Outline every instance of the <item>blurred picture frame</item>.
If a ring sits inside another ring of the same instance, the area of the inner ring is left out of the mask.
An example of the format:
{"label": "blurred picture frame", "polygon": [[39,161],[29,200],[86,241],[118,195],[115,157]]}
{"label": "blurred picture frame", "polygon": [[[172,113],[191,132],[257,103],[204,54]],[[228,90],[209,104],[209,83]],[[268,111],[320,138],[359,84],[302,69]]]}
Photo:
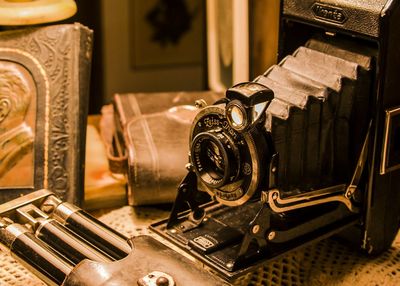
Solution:
{"label": "blurred picture frame", "polygon": [[155,0],[142,1],[138,0],[129,1],[130,26],[129,27],[130,65],[132,69],[136,69],[155,68],[182,65],[202,65],[204,58],[204,3],[200,0],[171,0],[167,1]]}

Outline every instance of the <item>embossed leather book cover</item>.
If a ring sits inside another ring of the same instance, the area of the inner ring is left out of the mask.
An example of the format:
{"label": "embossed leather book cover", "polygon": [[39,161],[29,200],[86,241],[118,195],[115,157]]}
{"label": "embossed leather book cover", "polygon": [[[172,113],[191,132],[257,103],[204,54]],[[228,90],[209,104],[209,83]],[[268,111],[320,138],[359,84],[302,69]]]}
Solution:
{"label": "embossed leather book cover", "polygon": [[24,194],[43,188],[50,189],[69,202],[80,204],[83,196],[83,169],[86,125],[92,44],[92,31],[80,24],[76,23],[6,31],[0,33],[0,203],[4,202]]}

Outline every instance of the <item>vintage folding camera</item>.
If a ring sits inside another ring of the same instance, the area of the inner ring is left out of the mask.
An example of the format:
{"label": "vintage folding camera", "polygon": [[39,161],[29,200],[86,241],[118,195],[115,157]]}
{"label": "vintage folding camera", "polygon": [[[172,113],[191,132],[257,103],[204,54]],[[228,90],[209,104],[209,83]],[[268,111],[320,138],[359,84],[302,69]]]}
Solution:
{"label": "vintage folding camera", "polygon": [[[227,90],[225,98],[200,110],[191,127],[188,173],[179,186],[176,200],[169,218],[150,226],[153,231],[202,263],[210,272],[198,267],[170,248],[148,236],[135,237],[129,245],[125,238],[69,204],[65,204],[47,191],[40,191],[0,206],[0,238],[4,246],[29,268],[38,269],[38,276],[50,284],[77,285],[205,285],[224,285],[225,281],[233,281],[258,266],[306,244],[334,235],[345,238],[370,254],[378,254],[389,247],[398,231],[400,214],[400,193],[397,189],[400,183],[400,98],[397,94],[397,79],[400,74],[400,31],[400,1],[368,1],[326,0],[322,2],[286,0],[282,2],[279,54],[279,63],[251,82],[238,84]],[[60,244],[66,245],[67,237],[78,236],[74,249],[90,249],[89,253],[79,255],[96,261],[72,262],[74,252],[65,253],[66,246],[56,251]],[[51,245],[54,236],[60,243]],[[52,271],[43,270],[43,265],[51,267]]]}
{"label": "vintage folding camera", "polygon": [[[400,160],[400,101],[397,84],[400,73],[400,34],[398,30],[400,11],[400,1],[307,1],[285,0],[282,5],[279,46],[279,62],[253,81],[236,85],[227,90],[225,99],[201,110],[192,124],[188,173],[180,185],[172,212],[168,220],[151,226],[154,231],[195,257],[227,280],[232,280],[257,266],[305,244],[337,234],[353,242],[370,254],[378,254],[389,247],[398,231],[400,214],[399,174]],[[202,206],[200,198],[205,191],[212,197],[211,202]],[[180,212],[188,206],[189,210]]]}

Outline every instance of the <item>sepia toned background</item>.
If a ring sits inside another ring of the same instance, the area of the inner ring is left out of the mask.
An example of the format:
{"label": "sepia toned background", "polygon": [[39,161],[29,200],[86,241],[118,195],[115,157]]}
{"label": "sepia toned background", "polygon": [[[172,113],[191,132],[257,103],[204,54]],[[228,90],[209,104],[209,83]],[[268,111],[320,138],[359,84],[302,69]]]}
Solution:
{"label": "sepia toned background", "polygon": [[[171,91],[196,91],[209,89],[207,69],[207,37],[206,0],[176,0],[172,1],[154,0],[149,1],[129,0],[101,0],[98,5],[94,5],[89,1],[77,0],[78,13],[67,22],[76,21],[83,23],[94,30],[94,41],[91,90],[89,109],[89,113],[99,113],[101,106],[111,101],[113,93]],[[276,62],[276,55],[278,27],[279,0],[249,0],[249,65],[251,78],[266,70],[270,65]]]}

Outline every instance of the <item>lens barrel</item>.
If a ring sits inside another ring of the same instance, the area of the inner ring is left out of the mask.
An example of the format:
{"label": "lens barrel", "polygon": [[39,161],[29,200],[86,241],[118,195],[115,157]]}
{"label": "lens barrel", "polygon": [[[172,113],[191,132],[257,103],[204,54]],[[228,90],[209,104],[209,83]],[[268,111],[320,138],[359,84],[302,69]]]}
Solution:
{"label": "lens barrel", "polygon": [[234,141],[221,130],[223,129],[217,129],[216,131],[208,132],[202,132],[195,137],[192,144],[191,153],[192,154],[196,172],[202,181],[208,186],[213,188],[217,188],[230,183],[237,178],[239,172],[240,160],[239,151]]}
{"label": "lens barrel", "polygon": [[265,176],[271,155],[271,151],[269,135],[264,128],[264,123],[258,124],[243,132],[240,132],[232,127],[228,121],[226,111],[226,104],[218,104],[205,107],[197,114],[193,122],[190,135],[190,164],[201,184],[200,188],[208,193],[219,202],[225,205],[232,206],[238,206],[244,204],[249,200],[260,195],[260,190],[264,188],[268,183],[268,176]]}

